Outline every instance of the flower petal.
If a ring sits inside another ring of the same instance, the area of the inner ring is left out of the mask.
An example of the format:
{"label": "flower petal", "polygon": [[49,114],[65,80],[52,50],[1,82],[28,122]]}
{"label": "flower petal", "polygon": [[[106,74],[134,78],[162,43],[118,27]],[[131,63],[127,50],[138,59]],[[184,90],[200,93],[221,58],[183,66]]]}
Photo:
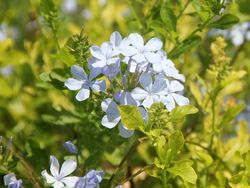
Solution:
{"label": "flower petal", "polygon": [[108,114],[113,114],[118,113],[119,115],[119,111],[117,109],[117,105],[112,99],[108,98],[106,99],[103,101],[102,100],[101,106],[102,110]]}
{"label": "flower petal", "polygon": [[77,65],[73,65],[71,68],[71,73],[74,77],[75,78],[79,80],[88,80],[87,74],[86,73],[83,68]]}
{"label": "flower petal", "polygon": [[175,107],[175,102],[172,96],[170,95],[166,96],[168,97],[161,96],[161,100],[165,105],[167,109],[169,112],[173,110]]}
{"label": "flower petal", "polygon": [[183,91],[184,90],[184,86],[179,82],[175,80],[174,80],[170,82],[170,84],[169,88],[170,92],[174,92]]}
{"label": "flower petal", "polygon": [[116,31],[112,33],[110,37],[110,41],[113,46],[118,47],[120,44],[122,40],[122,38],[119,32]]}
{"label": "flower petal", "polygon": [[73,176],[69,176],[71,177],[66,177],[62,179],[61,178],[61,182],[63,182],[66,186],[68,188],[74,188],[74,187],[76,183],[79,179],[79,177]]}
{"label": "flower petal", "polygon": [[121,122],[119,125],[119,135],[124,138],[128,138],[132,136],[134,134],[134,130],[130,130],[123,126]]}
{"label": "flower petal", "polygon": [[110,128],[110,129],[114,127],[119,123],[120,119],[121,119],[119,114],[109,114],[105,115],[102,119],[101,124],[105,127]]}
{"label": "flower petal", "polygon": [[152,52],[144,52],[143,54],[146,60],[151,63],[155,63],[161,61],[161,56],[159,54]]}
{"label": "flower petal", "polygon": [[144,48],[143,47],[144,45],[144,41],[141,35],[137,33],[131,33],[128,37],[132,45],[134,46],[138,49]]}
{"label": "flower petal", "polygon": [[152,87],[153,82],[152,84],[152,78],[151,74],[147,73],[143,73],[140,77],[140,83],[143,88],[147,91],[151,91]]}
{"label": "flower petal", "polygon": [[131,93],[132,97],[136,100],[140,100],[139,101],[144,99],[148,96],[148,92],[146,92],[146,91],[142,89],[137,87],[138,88],[133,89]]}
{"label": "flower petal", "polygon": [[105,58],[105,57],[102,53],[101,49],[97,46],[92,46],[90,49],[90,51],[92,55],[93,56],[98,59],[100,59],[100,60]]}
{"label": "flower petal", "polygon": [[154,102],[152,97],[150,96],[149,96],[142,102],[142,106],[144,106],[146,108],[150,108],[150,107],[153,103]]}
{"label": "flower petal", "polygon": [[88,97],[89,99],[90,91],[88,86],[85,86],[81,88],[81,90],[77,93],[76,98],[78,101],[83,101],[87,99]]}
{"label": "flower petal", "polygon": [[144,47],[144,50],[147,51],[157,51],[161,49],[163,45],[162,41],[158,38],[154,37],[155,38],[150,39],[146,44]]}
{"label": "flower petal", "polygon": [[103,80],[95,80],[97,81],[92,81],[91,84],[91,89],[96,92],[104,91],[106,87],[105,81]]}
{"label": "flower petal", "polygon": [[50,158],[50,171],[54,178],[57,178],[59,175],[59,163],[56,157],[55,157],[51,155]]}
{"label": "flower petal", "polygon": [[53,176],[49,175],[46,170],[43,170],[41,173],[41,175],[45,178],[47,183],[54,183],[56,180]]}
{"label": "flower petal", "polygon": [[146,59],[143,54],[139,53],[138,53],[133,56],[132,57],[133,60],[138,63],[142,63],[142,62],[146,61]]}
{"label": "flower petal", "polygon": [[183,96],[178,94],[173,93],[170,95],[172,95],[178,105],[181,106],[188,105],[189,103],[189,99]]}
{"label": "flower petal", "polygon": [[78,90],[82,87],[83,81],[80,81],[73,78],[69,78],[65,81],[64,85],[70,90]]}
{"label": "flower petal", "polygon": [[58,181],[54,182],[56,183],[53,183],[52,187],[53,185],[53,188],[65,188],[64,184],[62,182]]}
{"label": "flower petal", "polygon": [[62,165],[60,172],[60,177],[62,178],[67,176],[73,172],[76,168],[77,166],[77,162],[73,160],[70,159],[65,161],[64,162]]}

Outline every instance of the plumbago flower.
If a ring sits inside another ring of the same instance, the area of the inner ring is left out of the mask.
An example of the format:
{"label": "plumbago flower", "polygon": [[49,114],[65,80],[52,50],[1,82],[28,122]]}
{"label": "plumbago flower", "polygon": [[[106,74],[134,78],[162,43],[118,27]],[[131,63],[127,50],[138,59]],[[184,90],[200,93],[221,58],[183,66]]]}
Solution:
{"label": "plumbago flower", "polygon": [[68,78],[65,82],[65,86],[70,90],[79,90],[78,95],[77,93],[76,98],[78,101],[82,101],[87,99],[90,95],[90,89],[96,92],[99,92],[104,90],[105,88],[105,84],[104,80],[93,80],[95,75],[94,73],[90,73],[90,76],[88,77],[83,68],[80,67],[76,65],[73,65],[71,68],[71,74],[75,77],[73,78]]}
{"label": "plumbago flower", "polygon": [[99,188],[99,185],[102,180],[102,178],[104,174],[104,172],[102,171],[90,170],[84,177],[80,177],[76,184],[74,188]]}
{"label": "plumbago flower", "polygon": [[[101,104],[102,110],[106,113],[102,119],[101,124],[105,127],[112,129],[118,125],[119,133],[121,136],[127,138],[133,135],[134,131],[126,128],[121,122],[120,114],[118,109],[118,105],[132,105],[138,107],[145,121],[147,118],[147,111],[153,103],[163,102],[169,112],[174,109],[176,105],[182,106],[189,104],[189,100],[182,95],[184,87],[180,82],[185,82],[185,78],[176,68],[173,62],[168,58],[166,52],[162,50],[163,44],[159,38],[154,37],[145,42],[142,36],[137,33],[132,33],[123,39],[118,31],[111,33],[110,41],[106,41],[100,46],[92,46],[90,49],[91,56],[88,60],[88,67],[90,74],[89,78],[86,74],[83,69],[75,65],[72,67],[71,72],[75,78],[66,79],[65,86],[71,90],[80,90],[76,97],[77,101],[83,101],[89,97],[91,91],[98,92],[102,91],[107,97]],[[99,78],[106,75],[108,82],[109,90],[105,91],[105,82]]]}
{"label": "plumbago flower", "polygon": [[17,180],[15,174],[13,173],[11,173],[4,176],[4,185],[7,186],[9,187],[7,188],[22,188],[22,180]]}
{"label": "plumbago flower", "polygon": [[41,172],[42,175],[45,179],[48,184],[53,184],[51,185],[55,188],[62,188],[66,187],[69,188],[73,188],[78,180],[79,180],[79,177],[73,176],[67,176],[69,175],[76,169],[77,165],[77,163],[73,160],[66,160],[62,165],[61,170],[60,168],[58,160],[54,156],[50,156],[50,169],[51,175],[48,174],[46,169]]}

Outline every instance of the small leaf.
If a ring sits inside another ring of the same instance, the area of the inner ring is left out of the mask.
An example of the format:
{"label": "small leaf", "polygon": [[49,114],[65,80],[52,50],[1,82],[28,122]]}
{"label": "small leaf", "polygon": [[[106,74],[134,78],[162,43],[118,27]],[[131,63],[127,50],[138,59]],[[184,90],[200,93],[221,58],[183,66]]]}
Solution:
{"label": "small leaf", "polygon": [[180,44],[178,45],[173,49],[171,51],[168,55],[169,58],[176,58],[180,55],[188,51],[201,42],[201,38],[199,36],[195,35],[195,36],[190,37],[186,39]]}
{"label": "small leaf", "polygon": [[175,156],[176,158],[177,153],[181,150],[184,144],[184,139],[183,135],[181,131],[178,131],[174,132],[174,133],[170,135],[168,145],[169,143],[169,147],[171,150],[171,161]]}
{"label": "small leaf", "polygon": [[194,170],[191,165],[192,165],[192,161],[188,160],[184,160],[180,161],[176,162],[173,167],[169,168],[166,170],[175,176],[180,176],[183,180],[192,184],[195,184],[197,180],[197,176],[195,171]]}
{"label": "small leaf", "polygon": [[118,108],[119,111],[121,116],[121,120],[124,126],[131,130],[138,129],[138,128],[143,126],[144,125],[144,121],[139,110],[136,106],[126,105],[119,105]]}
{"label": "small leaf", "polygon": [[226,111],[220,124],[219,127],[221,127],[231,122],[245,107],[245,105],[244,104],[241,104],[231,107]]}
{"label": "small leaf", "polygon": [[239,22],[239,18],[237,16],[230,14],[226,14],[222,16],[222,17],[215,21],[207,25],[208,28],[214,28],[225,29],[229,28],[235,24]]}
{"label": "small leaf", "polygon": [[173,11],[174,10],[170,8],[168,4],[170,4],[166,1],[165,0],[161,7],[160,14],[161,18],[163,22],[167,28],[168,30],[172,31],[176,31],[176,24],[177,20],[175,15]]}
{"label": "small leaf", "polygon": [[182,122],[184,120],[185,116],[189,114],[193,114],[198,112],[198,109],[195,107],[190,105],[186,105],[184,106],[178,106],[171,111],[170,114],[171,122],[175,123]]}
{"label": "small leaf", "polygon": [[250,176],[250,151],[248,151],[245,158],[245,163],[247,172]]}

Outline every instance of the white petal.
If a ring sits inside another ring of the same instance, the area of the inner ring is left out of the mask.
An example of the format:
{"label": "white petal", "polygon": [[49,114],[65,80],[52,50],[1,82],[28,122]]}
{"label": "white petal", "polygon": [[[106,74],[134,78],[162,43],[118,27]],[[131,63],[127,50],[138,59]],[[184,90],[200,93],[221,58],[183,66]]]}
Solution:
{"label": "white petal", "polygon": [[70,174],[75,170],[77,166],[77,162],[73,160],[66,160],[62,165],[60,172],[60,177],[62,178],[69,175]]}
{"label": "white petal", "polygon": [[150,107],[153,103],[154,102],[152,97],[150,96],[149,96],[142,102],[142,106],[144,106],[146,108],[150,108]]}
{"label": "white petal", "polygon": [[103,60],[98,60],[96,61],[91,65],[95,68],[102,68],[107,65],[107,60],[105,59]]}
{"label": "white petal", "polygon": [[92,55],[93,56],[98,59],[104,59],[105,57],[102,53],[101,49],[97,46],[92,46],[90,49],[90,51]]}
{"label": "white petal", "polygon": [[79,80],[87,80],[88,78],[86,73],[83,68],[77,65],[73,65],[71,68],[71,73],[74,77],[75,78]]}
{"label": "white petal", "polygon": [[54,178],[57,178],[59,175],[59,163],[56,157],[52,156],[50,156],[50,171]]}
{"label": "white petal", "polygon": [[130,130],[123,126],[121,122],[119,125],[119,135],[124,138],[128,138],[132,136],[134,134],[134,130]]}
{"label": "white petal", "polygon": [[148,62],[153,63],[161,61],[161,56],[159,54],[152,52],[146,52],[142,54],[144,55],[144,56]]}
{"label": "white petal", "polygon": [[62,182],[58,181],[54,182],[56,183],[53,183],[52,187],[53,185],[53,188],[65,188],[64,184]]}
{"label": "white petal", "polygon": [[170,82],[170,84],[169,88],[170,92],[174,92],[183,91],[184,90],[184,86],[179,82],[175,80],[174,80]]}
{"label": "white petal", "polygon": [[172,95],[178,105],[181,106],[188,105],[189,103],[189,99],[183,96],[178,94],[173,93],[170,95]]}
{"label": "white petal", "polygon": [[103,80],[95,80],[97,81],[92,81],[91,84],[91,89],[96,92],[104,91],[106,87],[105,81]]}
{"label": "white petal", "polygon": [[157,51],[161,49],[163,45],[162,41],[158,38],[154,37],[155,38],[150,39],[146,44],[144,48],[144,50],[149,51]]}
{"label": "white petal", "polygon": [[106,127],[111,129],[112,128],[114,127],[119,123],[120,119],[120,115],[118,114],[109,114],[105,115],[102,119],[102,120],[101,124]]}
{"label": "white petal", "polygon": [[80,81],[73,78],[69,78],[65,81],[64,85],[70,90],[78,90],[82,87],[83,83],[83,81]]}
{"label": "white petal", "polygon": [[134,89],[133,89],[131,93],[132,97],[136,100],[140,100],[139,101],[144,99],[148,96],[148,92],[147,92],[144,90],[140,88],[136,88]]}
{"label": "white petal", "polygon": [[118,63],[120,60],[120,58],[116,57],[112,57],[114,58],[109,58],[107,61],[107,65],[110,65]]}
{"label": "white petal", "polygon": [[17,180],[15,174],[13,173],[11,173],[4,176],[4,185],[6,186],[10,184],[12,182],[16,181]]}
{"label": "white petal", "polygon": [[71,177],[66,177],[62,179],[61,178],[61,183],[62,181],[65,185],[66,183],[67,188],[74,188],[74,187],[76,183],[79,179],[79,177],[73,176],[69,176]]}
{"label": "white petal", "polygon": [[119,46],[122,40],[122,38],[119,32],[116,31],[112,33],[110,37],[110,41],[112,44],[112,45],[117,47],[118,46]]}
{"label": "white petal", "polygon": [[47,183],[54,183],[56,180],[53,176],[49,175],[46,170],[43,170],[41,173],[41,175],[45,178]]}
{"label": "white petal", "polygon": [[120,47],[121,53],[125,56],[132,56],[138,53],[138,51],[135,47],[131,46],[124,46],[126,45]]}
{"label": "white petal", "polygon": [[147,91],[151,91],[152,87],[153,82],[152,84],[152,78],[151,74],[147,73],[143,73],[142,75],[141,73],[140,79],[140,83],[143,88]]}
{"label": "white petal", "polygon": [[76,99],[79,101],[83,101],[87,99],[88,97],[89,99],[90,91],[88,86],[83,86],[85,87],[82,87],[78,93],[77,92]]}
{"label": "white petal", "polygon": [[141,35],[137,33],[131,33],[128,37],[132,45],[139,49],[143,48],[144,44],[144,41]]}
{"label": "white petal", "polygon": [[155,62],[152,64],[153,68],[154,71],[159,73],[162,72],[162,66],[161,62]]}
{"label": "white petal", "polygon": [[139,53],[135,54],[133,57],[132,55],[132,59],[138,63],[142,63],[142,62],[146,61],[146,59],[143,54]]}
{"label": "white petal", "polygon": [[175,107],[175,102],[172,96],[170,95],[169,95],[166,97],[161,96],[161,100],[165,105],[168,111],[172,111]]}

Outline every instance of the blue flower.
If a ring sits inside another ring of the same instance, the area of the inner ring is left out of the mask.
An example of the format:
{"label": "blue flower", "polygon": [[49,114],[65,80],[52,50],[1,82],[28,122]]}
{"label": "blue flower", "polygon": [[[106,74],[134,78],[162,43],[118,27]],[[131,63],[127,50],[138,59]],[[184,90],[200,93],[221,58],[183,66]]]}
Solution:
{"label": "blue flower", "polygon": [[15,174],[13,173],[11,173],[4,176],[4,185],[7,186],[9,187],[7,188],[22,188],[22,180],[17,180]]}
{"label": "blue flower", "polygon": [[78,152],[77,148],[76,147],[72,142],[68,141],[66,141],[63,145],[65,149],[69,152],[73,154],[77,154]]}
{"label": "blue flower", "polygon": [[84,70],[80,67],[76,65],[73,65],[71,68],[71,74],[75,77],[73,78],[69,78],[65,81],[64,85],[70,90],[79,90],[78,95],[77,93],[76,98],[78,101],[82,101],[87,99],[90,95],[90,89],[91,89],[96,92],[104,91],[106,86],[105,85],[105,81],[103,80],[93,80],[95,75],[94,73],[90,73],[90,76],[88,77]]}
{"label": "blue flower", "polygon": [[99,185],[102,180],[102,178],[104,174],[104,172],[102,171],[90,170],[84,177],[80,177],[76,184],[74,188],[99,188]]}

